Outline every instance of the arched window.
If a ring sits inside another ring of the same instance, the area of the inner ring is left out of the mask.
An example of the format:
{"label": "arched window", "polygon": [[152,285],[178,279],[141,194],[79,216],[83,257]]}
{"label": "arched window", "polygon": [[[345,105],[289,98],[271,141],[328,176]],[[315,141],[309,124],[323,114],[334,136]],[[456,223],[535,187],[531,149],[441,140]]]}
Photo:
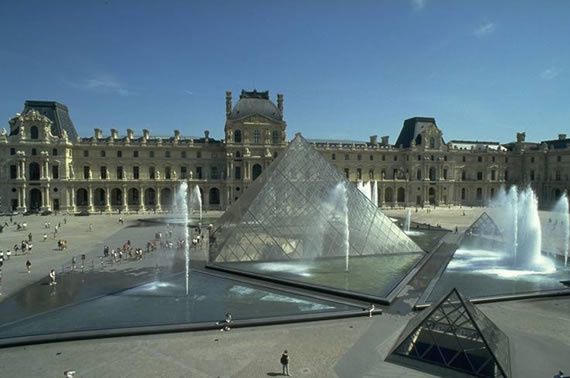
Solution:
{"label": "arched window", "polygon": [[421,175],[421,169],[418,169],[417,172],[417,176],[416,174],[417,180],[421,180],[422,173]]}
{"label": "arched window", "polygon": [[436,171],[434,167],[431,167],[429,170],[429,177],[430,181],[435,181],[436,179]]}
{"label": "arched window", "polygon": [[211,188],[209,191],[209,204],[212,205],[219,205],[220,203],[220,192],[218,188]]}
{"label": "arched window", "polygon": [[82,188],[81,188],[77,190],[76,195],[76,205],[79,206],[87,206],[88,204],[88,192],[86,189]]}
{"label": "arched window", "polygon": [[239,130],[235,130],[234,135],[234,143],[241,143],[242,141],[242,135],[241,130],[237,129]]}
{"label": "arched window", "polygon": [[280,134],[278,130],[273,130],[272,135],[272,144],[279,144],[280,140]]}
{"label": "arched window", "polygon": [[260,144],[261,140],[261,133],[259,129],[255,129],[253,133],[253,144]]}
{"label": "arched window", "polygon": [[261,165],[257,164],[255,164],[252,168],[252,179],[254,180],[262,173],[262,169]]}
{"label": "arched window", "polygon": [[38,139],[39,137],[39,130],[37,126],[32,126],[30,130],[30,138],[33,139]]}
{"label": "arched window", "polygon": [[55,147],[52,151],[52,156],[56,156],[58,155],[58,151]]}

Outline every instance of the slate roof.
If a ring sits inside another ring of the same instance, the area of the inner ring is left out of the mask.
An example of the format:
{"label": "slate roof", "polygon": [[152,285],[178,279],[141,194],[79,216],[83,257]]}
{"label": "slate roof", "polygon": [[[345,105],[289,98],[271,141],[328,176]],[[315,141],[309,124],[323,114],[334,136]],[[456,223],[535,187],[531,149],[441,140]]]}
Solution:
{"label": "slate roof", "polygon": [[431,123],[437,126],[434,118],[428,117],[414,117],[404,121],[403,127],[395,144],[396,147],[400,147],[400,144],[404,148],[410,148],[412,140],[414,140],[417,136],[426,126],[417,123]]}
{"label": "slate roof", "polygon": [[[52,122],[51,131],[53,135],[61,137],[62,135],[62,130],[66,131],[69,139],[73,141],[77,140],[78,134],[69,114],[68,108],[64,105],[60,103],[52,101],[33,101],[27,100],[24,109],[22,113],[24,113],[31,109],[38,111],[41,114],[49,118]],[[11,134],[12,135],[18,132],[18,130],[13,130]]]}

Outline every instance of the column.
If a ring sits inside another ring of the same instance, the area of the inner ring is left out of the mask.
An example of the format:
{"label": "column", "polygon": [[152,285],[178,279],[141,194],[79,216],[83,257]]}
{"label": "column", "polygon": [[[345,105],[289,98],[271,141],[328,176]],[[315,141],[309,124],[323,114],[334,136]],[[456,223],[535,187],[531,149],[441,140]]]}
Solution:
{"label": "column", "polygon": [[22,191],[22,203],[21,207],[23,211],[26,211],[27,209],[27,200],[26,187],[24,184],[21,189]]}
{"label": "column", "polygon": [[144,188],[141,186],[139,190],[139,203],[140,203],[139,207],[140,211],[145,211],[144,196]]}
{"label": "column", "polygon": [[128,206],[127,189],[126,185],[123,185],[122,188],[122,211],[127,212],[128,210]]}
{"label": "column", "polygon": [[105,192],[106,197],[105,201],[106,203],[105,210],[108,212],[112,211],[111,210],[110,195],[110,191],[111,191],[109,187],[106,187]]}
{"label": "column", "polygon": [[92,212],[94,211],[94,207],[93,202],[94,204],[93,197],[93,189],[91,185],[89,185],[88,190],[88,201],[89,211]]}
{"label": "column", "polygon": [[160,193],[161,189],[162,188],[158,187],[156,189],[156,205],[155,207],[157,212],[160,211],[161,211],[161,200]]}
{"label": "column", "polygon": [[75,193],[75,188],[73,185],[71,188],[71,194],[70,199],[71,197],[71,202],[69,206],[68,207],[69,209],[70,207],[73,212],[77,211],[76,210],[76,206]]}

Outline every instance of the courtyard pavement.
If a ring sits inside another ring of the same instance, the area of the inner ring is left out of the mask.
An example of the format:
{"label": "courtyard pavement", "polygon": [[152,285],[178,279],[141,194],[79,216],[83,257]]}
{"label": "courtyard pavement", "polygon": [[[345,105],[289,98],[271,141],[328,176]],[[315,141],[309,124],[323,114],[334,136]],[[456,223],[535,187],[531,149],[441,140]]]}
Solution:
{"label": "courtyard pavement", "polygon": [[[253,377],[280,376],[281,368],[279,358],[285,348],[291,356],[290,373],[294,376],[319,377],[420,377],[441,375],[441,371],[424,364],[422,371],[386,362],[385,358],[402,329],[415,314],[411,310],[419,294],[413,280],[390,307],[383,307],[384,313],[371,318],[365,317],[247,328],[235,328],[228,332],[208,331],[162,334],[54,343],[3,348],[0,354],[0,375],[8,377],[62,377],[65,370],[77,370],[76,377]],[[570,297],[491,303],[477,306],[509,336],[513,377],[551,377],[560,369],[570,372]],[[86,217],[67,217],[67,224],[62,226],[59,238],[68,239],[69,251],[57,252],[54,238],[42,243],[43,223],[50,220],[52,227],[60,221],[63,225],[63,216],[37,217],[14,217],[14,221],[28,221],[28,231],[18,232],[11,228],[0,235],[0,249],[4,250],[27,238],[27,232],[33,232],[32,274],[25,273],[26,256],[13,257],[4,264],[2,285],[4,297],[40,279],[45,279],[50,269],[70,262],[72,256],[87,252],[89,258],[96,262],[102,251],[104,240],[110,238],[122,228],[134,224],[137,219],[155,215],[124,215],[125,225],[118,224],[119,215],[98,215]],[[440,225],[447,228],[469,226],[480,214],[483,209],[467,209],[464,217],[461,209],[437,209],[412,216],[414,221]],[[390,216],[403,216],[403,210],[388,210]],[[448,234],[448,243],[453,243],[454,234]],[[132,241],[143,248],[145,241]],[[113,265],[104,269],[121,269]],[[89,223],[93,224],[93,232],[89,231]],[[450,372],[448,376],[460,376]],[[8,218],[0,217],[2,223]]]}

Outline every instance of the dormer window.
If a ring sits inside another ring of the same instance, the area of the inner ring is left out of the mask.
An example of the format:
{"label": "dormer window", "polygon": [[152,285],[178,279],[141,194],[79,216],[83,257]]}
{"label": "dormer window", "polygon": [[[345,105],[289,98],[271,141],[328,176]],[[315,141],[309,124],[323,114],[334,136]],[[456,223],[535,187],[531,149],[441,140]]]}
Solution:
{"label": "dormer window", "polygon": [[30,130],[30,138],[33,139],[38,139],[39,137],[39,130],[37,126],[32,126]]}
{"label": "dormer window", "polygon": [[431,149],[435,149],[436,148],[435,145],[435,138],[431,137],[433,138],[430,138],[430,147]]}
{"label": "dormer window", "polygon": [[279,144],[280,140],[280,135],[279,131],[275,130],[272,133],[272,144]]}

